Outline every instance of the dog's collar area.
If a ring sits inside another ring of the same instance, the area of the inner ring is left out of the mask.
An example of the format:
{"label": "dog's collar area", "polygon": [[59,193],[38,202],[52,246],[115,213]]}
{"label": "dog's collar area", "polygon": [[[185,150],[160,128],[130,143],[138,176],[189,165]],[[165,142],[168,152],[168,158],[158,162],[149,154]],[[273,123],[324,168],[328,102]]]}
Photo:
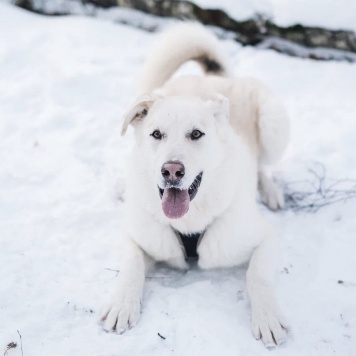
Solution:
{"label": "dog's collar area", "polygon": [[173,228],[172,228],[176,235],[178,239],[180,244],[184,251],[185,257],[191,259],[196,259],[199,257],[197,252],[197,248],[205,232],[205,231],[197,233],[189,234],[183,234]]}

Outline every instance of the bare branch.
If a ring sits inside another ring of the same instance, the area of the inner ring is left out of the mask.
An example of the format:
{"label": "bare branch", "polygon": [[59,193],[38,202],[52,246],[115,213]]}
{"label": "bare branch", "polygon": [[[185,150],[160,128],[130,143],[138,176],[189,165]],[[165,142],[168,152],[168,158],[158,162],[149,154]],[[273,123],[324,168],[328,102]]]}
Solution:
{"label": "bare branch", "polygon": [[339,202],[345,202],[356,197],[356,180],[350,179],[346,179],[336,180],[327,178],[326,173],[326,169],[324,165],[320,163],[316,163],[312,169],[311,167],[308,171],[311,176],[310,179],[294,181],[282,184],[284,191],[286,205],[285,208],[295,211],[303,211],[316,212],[321,208]]}

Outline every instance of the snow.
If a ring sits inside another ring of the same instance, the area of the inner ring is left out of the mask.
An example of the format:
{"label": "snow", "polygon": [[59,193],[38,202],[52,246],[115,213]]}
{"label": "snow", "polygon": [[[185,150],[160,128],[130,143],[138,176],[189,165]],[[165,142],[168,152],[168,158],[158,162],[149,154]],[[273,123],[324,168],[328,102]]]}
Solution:
{"label": "snow", "polygon": [[[186,273],[159,266],[147,279],[140,322],[135,328],[120,336],[106,333],[96,324],[97,314],[113,288],[120,265],[120,240],[126,160],[133,141],[132,129],[124,139],[120,135],[121,116],[134,98],[135,78],[156,35],[102,20],[79,17],[46,18],[0,3],[0,282],[0,346],[3,350],[11,341],[19,344],[8,352],[9,356],[21,355],[18,330],[22,336],[24,356],[96,355],[234,355],[251,356],[272,355],[260,342],[254,340],[249,329],[250,311],[244,278],[246,267],[224,270],[200,271],[194,266]],[[293,327],[293,332],[287,343],[274,351],[274,355],[288,356],[301,355],[354,355],[356,348],[355,213],[356,199],[331,205],[315,213],[286,211],[274,214],[261,207],[266,217],[278,230],[281,242],[281,256],[278,264],[277,291],[280,302]],[[223,43],[235,64],[236,74],[260,78],[282,97],[290,112],[292,124],[291,144],[284,163],[278,167],[279,178],[289,182],[310,177],[307,169],[319,161],[326,167],[327,179],[356,179],[355,115],[356,65],[342,62],[323,62],[287,57],[272,51],[244,48],[226,39]]]}

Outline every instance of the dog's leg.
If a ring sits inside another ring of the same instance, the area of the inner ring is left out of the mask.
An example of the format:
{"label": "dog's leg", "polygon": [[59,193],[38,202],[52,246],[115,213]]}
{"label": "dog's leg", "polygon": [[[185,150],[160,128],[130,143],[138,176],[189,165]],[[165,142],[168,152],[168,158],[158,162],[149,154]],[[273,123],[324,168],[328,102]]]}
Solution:
{"label": "dog's leg", "polygon": [[284,198],[282,189],[274,182],[272,176],[265,168],[261,168],[259,172],[258,179],[258,184],[262,202],[268,206],[272,210],[283,209],[284,205]]}
{"label": "dog's leg", "polygon": [[284,342],[286,338],[286,333],[289,328],[288,322],[278,307],[273,288],[273,282],[275,271],[275,264],[277,245],[277,240],[273,237],[266,237],[253,253],[247,273],[247,289],[251,300],[252,318],[252,332],[256,339],[261,339],[267,347],[273,347]]}
{"label": "dog's leg", "polygon": [[259,188],[262,200],[271,210],[276,210],[284,207],[284,199],[282,191],[274,181],[268,167],[278,161],[286,149],[289,141],[289,122],[288,115],[285,108],[277,98],[266,89],[261,86],[259,91],[258,100],[258,110],[259,114],[258,123],[259,153]]}
{"label": "dog's leg", "polygon": [[124,259],[118,277],[118,282],[116,290],[110,302],[103,311],[100,316],[99,322],[101,323],[106,331],[115,331],[120,334],[132,327],[137,323],[140,314],[141,300],[143,292],[143,288],[145,279],[145,274],[151,262],[142,250],[133,241],[129,241],[125,244]]}

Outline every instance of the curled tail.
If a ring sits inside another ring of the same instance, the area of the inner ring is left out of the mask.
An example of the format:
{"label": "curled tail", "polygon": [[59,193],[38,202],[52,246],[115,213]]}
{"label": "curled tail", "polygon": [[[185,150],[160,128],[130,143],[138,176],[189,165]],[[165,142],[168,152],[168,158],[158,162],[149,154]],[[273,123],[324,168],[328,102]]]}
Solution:
{"label": "curled tail", "polygon": [[227,58],[223,54],[220,48],[220,44],[217,38],[201,25],[194,23],[185,23],[176,25],[161,35],[151,54],[146,61],[140,82],[139,88],[140,92],[150,92],[162,86],[174,73],[181,65],[190,60],[193,60],[200,64],[206,74],[212,74],[222,76],[229,76],[230,72]]}

